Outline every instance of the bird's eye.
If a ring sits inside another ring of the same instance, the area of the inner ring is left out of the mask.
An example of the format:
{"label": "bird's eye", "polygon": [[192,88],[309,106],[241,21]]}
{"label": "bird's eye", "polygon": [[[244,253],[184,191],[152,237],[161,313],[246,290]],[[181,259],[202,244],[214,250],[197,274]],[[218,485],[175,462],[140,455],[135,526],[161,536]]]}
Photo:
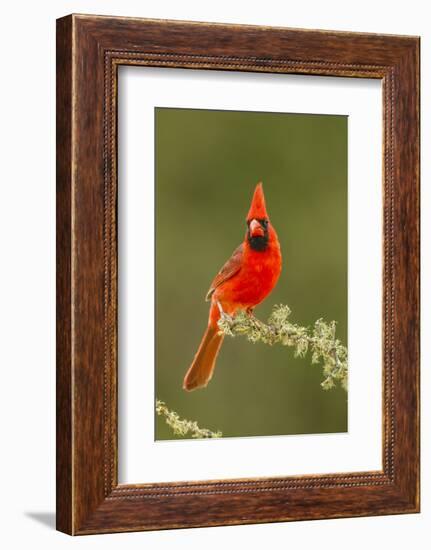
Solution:
{"label": "bird's eye", "polygon": [[262,225],[266,228],[268,225],[268,221],[269,220],[265,219],[261,221]]}

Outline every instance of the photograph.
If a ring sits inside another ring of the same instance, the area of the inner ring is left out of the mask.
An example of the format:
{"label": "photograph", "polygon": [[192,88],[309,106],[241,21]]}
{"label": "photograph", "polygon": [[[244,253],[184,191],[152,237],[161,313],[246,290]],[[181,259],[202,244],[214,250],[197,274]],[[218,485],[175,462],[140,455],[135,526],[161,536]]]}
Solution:
{"label": "photograph", "polygon": [[56,491],[56,530],[73,535],[195,528],[342,518],[419,514],[420,510],[420,161],[420,37],[406,24],[404,36],[385,18],[371,23],[363,18],[347,33],[330,20],[292,27],[294,20],[256,20],[254,25],[212,19],[178,20],[166,13],[160,18],[65,13],[56,20]]}
{"label": "photograph", "polygon": [[348,116],[336,115],[155,107],[155,289],[155,351],[156,440],[338,433],[348,432],[347,340],[348,336]]}
{"label": "photograph", "polygon": [[2,145],[0,314],[2,331],[1,544],[5,550],[144,550],[266,550],[281,548],[304,550],[425,549],[430,547],[431,503],[431,444],[431,282],[431,170],[426,151],[431,151],[431,29],[428,2],[391,0],[281,2],[138,0],[58,0],[54,2],[7,2],[2,6],[3,82],[0,91]]}

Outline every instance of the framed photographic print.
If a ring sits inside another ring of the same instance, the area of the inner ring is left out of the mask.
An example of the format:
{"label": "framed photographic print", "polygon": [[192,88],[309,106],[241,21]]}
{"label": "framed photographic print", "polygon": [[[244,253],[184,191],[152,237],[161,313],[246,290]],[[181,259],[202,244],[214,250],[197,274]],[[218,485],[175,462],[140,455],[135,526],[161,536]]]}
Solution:
{"label": "framed photographic print", "polygon": [[82,534],[419,512],[419,39],[414,37],[77,15],[57,20],[57,529],[70,534]]}

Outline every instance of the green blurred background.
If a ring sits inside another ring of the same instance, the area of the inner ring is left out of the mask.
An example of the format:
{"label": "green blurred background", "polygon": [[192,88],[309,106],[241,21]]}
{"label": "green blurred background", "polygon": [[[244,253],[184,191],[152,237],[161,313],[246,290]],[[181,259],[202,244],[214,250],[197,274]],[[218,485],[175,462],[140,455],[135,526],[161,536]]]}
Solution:
{"label": "green blurred background", "polygon": [[[312,365],[309,354],[304,359],[294,358],[291,349],[248,343],[245,338],[225,338],[213,377],[207,388],[188,393],[182,389],[183,378],[196,352],[207,323],[209,304],[203,301],[212,279],[243,238],[246,230],[245,219],[256,183],[262,180],[269,216],[279,236],[283,257],[283,270],[276,289],[254,312],[261,320],[266,320],[274,304],[285,303],[292,309],[291,322],[310,326],[319,318],[337,321],[337,335],[347,346],[347,117],[341,116],[156,108],[156,396],[183,417],[197,421],[201,427],[222,431],[224,437],[339,432],[347,431],[347,393],[341,388],[325,391],[319,386],[323,378],[320,365]],[[156,421],[156,439],[176,439],[160,417]]]}

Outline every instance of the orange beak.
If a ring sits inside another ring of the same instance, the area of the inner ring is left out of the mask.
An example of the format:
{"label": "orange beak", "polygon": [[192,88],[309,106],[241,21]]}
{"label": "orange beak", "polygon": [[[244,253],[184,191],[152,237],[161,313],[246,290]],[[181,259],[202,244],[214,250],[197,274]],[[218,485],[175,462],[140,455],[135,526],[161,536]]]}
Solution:
{"label": "orange beak", "polygon": [[250,233],[251,237],[263,237],[265,234],[264,230],[262,226],[258,220],[254,219],[252,219],[249,226]]}

